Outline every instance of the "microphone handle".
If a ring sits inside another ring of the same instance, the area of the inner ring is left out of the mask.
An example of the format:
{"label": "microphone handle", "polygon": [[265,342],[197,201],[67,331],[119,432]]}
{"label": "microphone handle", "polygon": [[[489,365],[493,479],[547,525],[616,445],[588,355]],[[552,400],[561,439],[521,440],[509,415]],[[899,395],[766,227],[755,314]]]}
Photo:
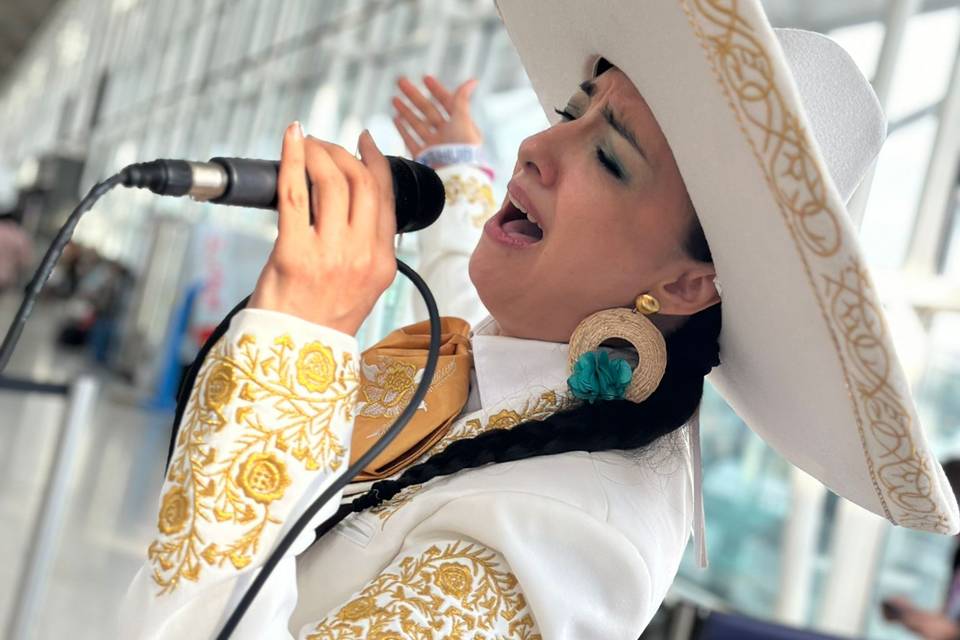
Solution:
{"label": "microphone handle", "polygon": [[[191,163],[193,184],[189,194],[197,200],[206,200],[218,204],[276,210],[279,161],[228,157],[216,157],[205,163]],[[397,156],[386,156],[391,170],[398,233],[416,231],[430,225],[439,217],[445,202],[445,195],[442,183],[434,171],[421,164]],[[209,171],[209,177],[200,173],[204,171]],[[208,187],[214,190],[204,192]]]}
{"label": "microphone handle", "polygon": [[222,195],[209,199],[211,203],[275,210],[277,209],[277,189],[279,170],[279,162],[266,160],[225,157],[210,158],[209,163],[219,165],[226,173],[226,183]]}

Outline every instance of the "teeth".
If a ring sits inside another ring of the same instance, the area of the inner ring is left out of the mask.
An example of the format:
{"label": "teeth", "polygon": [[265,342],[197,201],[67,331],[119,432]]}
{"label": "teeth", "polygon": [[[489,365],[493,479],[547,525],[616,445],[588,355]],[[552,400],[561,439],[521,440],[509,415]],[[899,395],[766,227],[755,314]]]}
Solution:
{"label": "teeth", "polygon": [[509,198],[512,204],[521,212],[526,215],[528,219],[539,227],[539,223],[532,214],[526,211],[522,205],[513,197],[513,195],[508,193]]}
{"label": "teeth", "polygon": [[508,194],[511,202],[516,208],[526,215],[527,215],[527,212],[518,201],[514,198],[512,194]]}

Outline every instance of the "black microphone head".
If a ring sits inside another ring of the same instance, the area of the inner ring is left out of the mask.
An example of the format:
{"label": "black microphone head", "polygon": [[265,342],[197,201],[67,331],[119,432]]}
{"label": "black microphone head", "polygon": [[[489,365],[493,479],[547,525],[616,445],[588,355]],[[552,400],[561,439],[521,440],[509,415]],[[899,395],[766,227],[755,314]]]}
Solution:
{"label": "black microphone head", "polygon": [[400,157],[388,156],[393,178],[393,188],[396,204],[397,233],[417,231],[433,224],[439,217],[445,205],[445,192],[442,182],[436,172],[425,165]]}

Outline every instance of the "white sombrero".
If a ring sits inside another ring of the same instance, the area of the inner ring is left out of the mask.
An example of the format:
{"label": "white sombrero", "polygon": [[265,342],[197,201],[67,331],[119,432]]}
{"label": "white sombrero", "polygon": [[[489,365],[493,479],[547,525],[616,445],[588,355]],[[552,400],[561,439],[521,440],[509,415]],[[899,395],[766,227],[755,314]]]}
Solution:
{"label": "white sombrero", "polygon": [[828,38],[807,31],[772,30],[757,0],[498,0],[500,13],[547,114],[565,104],[580,82],[593,76],[597,60],[604,57],[628,75],[649,104],[670,144],[706,234],[723,288],[722,364],[709,378],[749,426],[786,458],[842,496],[902,526],[944,533],[960,531],[957,501],[924,436],[845,204],[876,156],[885,136],[885,121],[873,91],[848,55]]}

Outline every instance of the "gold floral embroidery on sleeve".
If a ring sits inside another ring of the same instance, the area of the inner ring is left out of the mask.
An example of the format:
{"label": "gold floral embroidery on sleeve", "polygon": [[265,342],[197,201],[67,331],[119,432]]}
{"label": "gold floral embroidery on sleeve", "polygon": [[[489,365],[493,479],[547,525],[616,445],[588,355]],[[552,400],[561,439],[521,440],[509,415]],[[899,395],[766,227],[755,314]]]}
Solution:
{"label": "gold floral embroidery on sleeve", "polygon": [[306,636],[306,640],[347,640],[363,638],[380,640],[435,639],[471,640],[492,639],[541,640],[541,636],[515,576],[510,572],[501,554],[480,545],[455,542],[441,547],[434,544],[418,555],[408,555],[396,562],[341,608],[317,624],[313,632]]}
{"label": "gold floral embroidery on sleeve", "polygon": [[[270,341],[246,333],[231,343],[221,339],[204,361],[187,406],[167,476],[158,519],[159,535],[147,551],[161,595],[175,591],[181,580],[198,581],[205,566],[245,568],[262,549],[263,534],[273,525],[281,524],[277,502],[283,499],[298,473],[338,470],[344,462],[346,449],[334,427],[337,421],[350,421],[358,382],[356,363],[349,351],[338,355],[322,342],[310,342],[299,347],[288,334]],[[208,534],[216,530],[216,542]]]}
{"label": "gold floral embroidery on sleeve", "polygon": [[443,179],[446,196],[446,205],[448,206],[462,199],[472,206],[479,205],[479,209],[471,215],[471,222],[475,228],[481,228],[484,224],[496,210],[496,201],[489,181],[482,180],[474,176],[465,177],[458,172]]}

